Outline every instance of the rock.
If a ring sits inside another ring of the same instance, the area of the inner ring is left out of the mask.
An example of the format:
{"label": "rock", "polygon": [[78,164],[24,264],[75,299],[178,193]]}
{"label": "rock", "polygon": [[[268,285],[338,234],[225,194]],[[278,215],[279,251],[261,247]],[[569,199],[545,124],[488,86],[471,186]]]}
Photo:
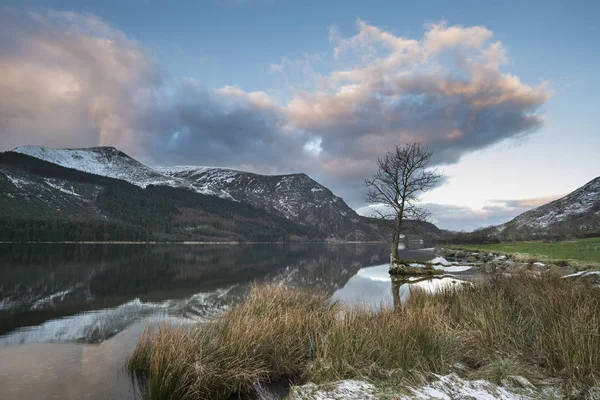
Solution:
{"label": "rock", "polygon": [[487,253],[489,254],[481,254],[479,258],[481,261],[486,262],[494,260],[494,255],[491,253]]}
{"label": "rock", "polygon": [[455,251],[454,257],[457,258],[463,258],[467,257],[467,254],[463,251],[457,251],[456,253]]}
{"label": "rock", "polygon": [[538,262],[534,262],[533,264],[532,262],[532,267],[535,268],[546,268],[546,265],[544,263]]}
{"label": "rock", "polygon": [[488,273],[492,273],[495,272],[498,267],[498,266],[495,262],[491,261],[492,262],[488,262],[483,265],[484,270]]}
{"label": "rock", "polygon": [[472,255],[470,256],[465,260],[468,262],[472,263],[477,261],[477,257]]}

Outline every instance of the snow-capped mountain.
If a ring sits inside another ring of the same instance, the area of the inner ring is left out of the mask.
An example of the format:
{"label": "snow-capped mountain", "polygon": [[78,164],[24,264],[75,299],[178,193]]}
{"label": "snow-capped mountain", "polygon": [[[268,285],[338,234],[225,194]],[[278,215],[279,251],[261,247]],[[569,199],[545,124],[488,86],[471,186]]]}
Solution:
{"label": "snow-capped mountain", "polygon": [[477,231],[476,234],[505,240],[510,239],[523,239],[548,236],[550,237],[581,236],[591,233],[600,232],[600,176],[580,188],[561,198],[521,214],[504,224]]}
{"label": "snow-capped mountain", "polygon": [[39,146],[28,145],[15,148],[11,151],[34,157],[67,168],[102,176],[123,180],[144,188],[150,185],[158,185],[178,187],[185,186],[185,182],[172,178],[168,178],[139,162],[113,147],[99,147],[76,149],[57,149]]}
{"label": "snow-capped mountain", "polygon": [[92,174],[126,181],[143,188],[153,185],[189,189],[201,194],[212,195],[253,206],[300,224],[317,228],[328,237],[349,240],[377,240],[387,238],[387,234],[371,221],[361,217],[340,198],[305,174],[273,175],[262,175],[224,168],[193,166],[160,167],[152,168],[145,165],[112,147],[99,147],[80,149],[56,149],[38,146],[24,146],[15,148],[12,152],[29,156],[67,168]]}
{"label": "snow-capped mountain", "polygon": [[557,200],[521,214],[508,223],[518,228],[525,226],[533,229],[546,228],[554,224],[581,218],[582,216],[591,215],[600,215],[600,176],[575,191]]}
{"label": "snow-capped mountain", "polygon": [[231,198],[229,194],[219,191],[215,192],[206,186],[194,185],[186,180],[167,176],[158,171],[139,162],[113,147],[101,147],[70,149],[57,149],[39,146],[28,145],[15,148],[11,151],[34,157],[63,167],[97,175],[123,180],[143,188],[150,185],[161,186],[166,186],[191,189],[199,193],[209,195],[216,195],[223,198]]}
{"label": "snow-capped mountain", "polygon": [[271,175],[262,175],[225,168],[186,166],[177,166],[173,167],[160,167],[155,169],[168,177],[188,181],[197,190],[210,190],[220,193],[227,193],[235,200],[250,204],[291,220],[316,227],[325,232],[335,232],[347,239],[361,239],[366,233],[373,234],[373,228],[369,225],[339,197],[334,195],[329,189],[321,185],[305,174]]}

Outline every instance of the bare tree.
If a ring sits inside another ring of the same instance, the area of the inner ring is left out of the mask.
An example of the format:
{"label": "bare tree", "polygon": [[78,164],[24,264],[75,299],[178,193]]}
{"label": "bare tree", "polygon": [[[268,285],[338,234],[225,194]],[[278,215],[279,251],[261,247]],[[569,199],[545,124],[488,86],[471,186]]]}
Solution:
{"label": "bare tree", "polygon": [[429,216],[427,210],[417,205],[420,195],[435,186],[441,177],[437,170],[428,168],[433,153],[419,142],[413,142],[402,146],[397,146],[383,157],[377,160],[378,169],[364,182],[367,189],[366,201],[372,203],[383,204],[383,210],[375,210],[381,218],[394,221],[392,233],[391,262],[398,261],[398,247],[404,220],[426,221]]}

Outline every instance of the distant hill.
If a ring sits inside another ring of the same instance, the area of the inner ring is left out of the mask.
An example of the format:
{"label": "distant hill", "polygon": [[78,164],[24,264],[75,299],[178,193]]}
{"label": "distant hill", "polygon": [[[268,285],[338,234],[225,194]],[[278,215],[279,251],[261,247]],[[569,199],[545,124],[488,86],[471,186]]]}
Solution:
{"label": "distant hill", "polygon": [[156,240],[179,241],[193,240],[204,241],[259,241],[322,240],[325,234],[311,226],[305,226],[244,203],[203,194],[177,187],[148,185],[144,188],[133,185],[125,181],[66,168],[34,157],[15,152],[0,153],[0,241],[85,241],[98,240],[137,241]]}
{"label": "distant hill", "polygon": [[238,201],[246,203],[299,223],[316,227],[329,238],[348,240],[387,240],[387,234],[361,217],[339,197],[333,194],[329,189],[302,173],[283,175],[263,175],[223,168],[186,166],[159,168],[155,169],[173,179],[180,179],[190,182],[193,187],[225,194]]}
{"label": "distant hill", "polygon": [[[136,231],[135,237],[168,240],[204,240],[208,239],[249,240],[281,238],[303,240],[388,241],[390,235],[387,223],[360,216],[339,197],[305,174],[263,175],[226,168],[195,166],[149,167],[113,147],[99,147],[76,149],[57,149],[39,146],[22,146],[0,155],[0,203],[3,207],[0,217],[32,221],[46,219],[76,221],[97,224],[120,224]],[[438,238],[445,234],[432,224],[416,225],[407,220],[404,233]],[[237,215],[237,219],[231,219],[230,213]]]}
{"label": "distant hill", "polygon": [[561,198],[521,214],[505,224],[485,228],[460,237],[462,241],[499,241],[542,239],[562,239],[572,237],[600,236],[600,176],[576,190]]}
{"label": "distant hill", "polygon": [[[38,146],[21,146],[6,154],[17,154],[45,161],[61,167],[99,176],[121,180],[144,189],[152,187],[168,187],[204,195],[211,195],[264,210],[270,215],[278,216],[303,227],[307,230],[319,231],[319,237],[335,240],[379,241],[388,239],[388,234],[362,218],[339,197],[334,195],[330,190],[304,174],[274,175],[263,175],[223,168],[190,166],[180,167],[163,167],[151,168],[135,160],[124,153],[112,147],[98,147],[82,149],[56,149]],[[75,211],[82,215],[89,212],[92,217],[98,211],[80,202],[73,206]]]}

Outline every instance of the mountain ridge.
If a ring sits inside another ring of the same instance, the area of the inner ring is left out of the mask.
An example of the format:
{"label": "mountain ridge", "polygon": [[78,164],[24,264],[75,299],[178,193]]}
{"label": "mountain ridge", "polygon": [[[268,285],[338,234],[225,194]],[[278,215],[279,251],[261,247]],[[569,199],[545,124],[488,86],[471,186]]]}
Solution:
{"label": "mountain ridge", "polygon": [[113,147],[104,147],[65,149],[57,149],[29,145],[15,148],[12,152],[26,155],[64,167],[88,173],[126,181],[142,188],[154,185],[188,189],[200,194],[217,196],[222,198],[245,203],[306,226],[315,226],[331,239],[350,240],[387,240],[387,235],[375,226],[362,218],[339,197],[304,173],[273,175],[264,175],[228,168],[195,166],[149,167]]}
{"label": "mountain ridge", "polygon": [[283,241],[322,239],[322,234],[311,227],[303,226],[246,204],[213,196],[196,193],[187,189],[150,185],[143,189],[126,181],[67,168],[22,153],[6,152],[0,154],[0,241],[179,241]]}
{"label": "mountain ridge", "polygon": [[520,214],[506,223],[481,229],[468,234],[456,235],[459,241],[487,241],[491,240],[504,241],[540,239],[560,239],[600,235],[600,177],[596,177],[582,186],[560,198]]}
{"label": "mountain ridge", "polygon": [[[389,234],[386,224],[359,215],[329,189],[303,173],[266,175],[230,168],[186,165],[149,167],[116,148],[108,146],[101,147],[57,149],[29,144],[4,153],[4,162],[9,166],[18,165],[22,172],[29,171],[33,159],[62,168],[107,179],[121,181],[149,191],[143,195],[125,187],[119,188],[133,196],[141,196],[140,201],[145,201],[144,196],[158,196],[158,187],[166,187],[176,190],[185,190],[201,195],[215,196],[224,200],[242,203],[308,228],[320,231],[324,239],[348,241],[389,241]],[[105,217],[94,205],[97,197],[102,197],[113,183],[97,178],[83,178],[73,173],[60,172],[61,179],[25,175],[13,182],[6,168],[3,173],[13,185],[20,179],[35,181],[37,199],[27,198],[22,189],[18,196],[38,204],[34,208],[54,215],[63,201],[69,204],[75,215],[83,216],[86,212],[99,218]],[[423,231],[407,232],[439,237],[443,232],[434,226],[429,226]],[[178,201],[187,204],[189,195],[171,193]],[[43,175],[44,168],[36,167],[32,175]],[[95,186],[85,186],[86,179],[95,182]],[[51,204],[50,208],[40,203],[41,198]],[[78,195],[78,190],[87,193],[88,197]],[[7,201],[14,207],[21,207],[16,202]],[[186,215],[194,214],[194,210],[186,210]],[[70,179],[75,179],[77,184],[71,186]]]}

